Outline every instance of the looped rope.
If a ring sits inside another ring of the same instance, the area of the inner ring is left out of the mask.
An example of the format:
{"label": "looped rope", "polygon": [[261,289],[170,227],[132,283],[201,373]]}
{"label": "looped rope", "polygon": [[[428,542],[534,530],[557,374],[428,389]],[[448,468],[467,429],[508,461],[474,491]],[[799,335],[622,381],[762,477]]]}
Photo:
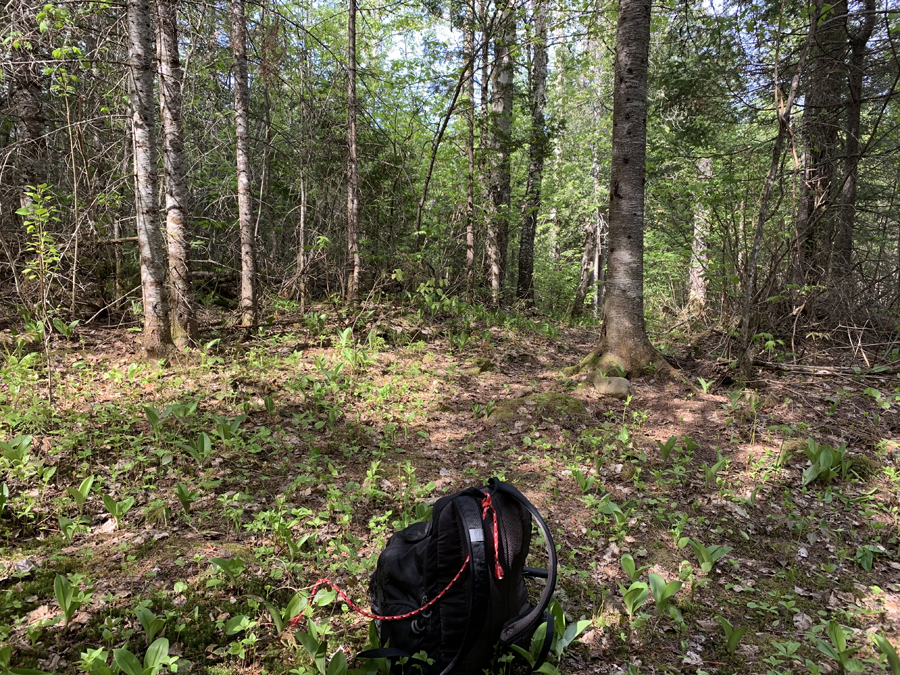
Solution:
{"label": "looped rope", "polygon": [[[324,585],[329,586],[339,594],[346,604],[358,613],[372,619],[386,621],[403,620],[414,616],[426,610],[441,599],[459,579],[470,561],[470,557],[468,555],[455,576],[441,592],[431,600],[421,607],[411,612],[405,614],[392,616],[377,615],[364,610],[354,603],[342,589],[330,580],[323,578],[318,580],[313,587],[310,598],[314,598],[319,588]],[[294,627],[303,618],[304,612],[302,612],[288,622],[289,627]]]}
{"label": "looped rope", "polygon": [[[446,587],[431,600],[417,609],[401,615],[387,616],[373,614],[362,609],[336,584],[325,578],[320,578],[314,585],[309,597],[312,601],[320,587],[328,586],[337,592],[348,606],[359,614],[375,620],[390,621],[407,619],[422,613],[440,600],[453,586],[459,579],[470,562],[470,556],[467,556],[459,570]],[[489,511],[493,518],[493,526],[492,530],[495,556],[495,575],[498,580],[503,579],[504,573],[499,560],[499,532],[497,514],[492,502],[490,494],[485,493],[482,500],[482,520],[487,519]],[[289,627],[295,627],[304,616],[305,610],[287,622]]]}

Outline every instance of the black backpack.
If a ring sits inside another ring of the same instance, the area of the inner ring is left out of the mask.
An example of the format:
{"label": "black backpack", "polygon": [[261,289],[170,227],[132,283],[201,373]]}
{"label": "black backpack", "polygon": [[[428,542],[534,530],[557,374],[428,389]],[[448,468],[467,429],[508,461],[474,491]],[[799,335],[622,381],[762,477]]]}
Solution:
{"label": "black backpack", "polygon": [[[380,556],[370,582],[370,599],[382,648],[360,653],[363,658],[388,657],[394,664],[423,650],[434,663],[429,667],[419,660],[413,661],[428,672],[444,675],[480,675],[506,647],[516,643],[528,650],[533,634],[543,621],[548,623],[544,648],[534,668],[540,666],[549,650],[553,635],[552,616],[546,610],[555,588],[557,559],[550,531],[534,506],[514,487],[493,477],[487,487],[466,489],[436,501],[431,520],[416,523],[393,535]],[[532,517],[543,534],[550,562],[546,570],[524,567],[530,546]],[[525,582],[526,575],[547,579],[536,606],[529,603]]]}

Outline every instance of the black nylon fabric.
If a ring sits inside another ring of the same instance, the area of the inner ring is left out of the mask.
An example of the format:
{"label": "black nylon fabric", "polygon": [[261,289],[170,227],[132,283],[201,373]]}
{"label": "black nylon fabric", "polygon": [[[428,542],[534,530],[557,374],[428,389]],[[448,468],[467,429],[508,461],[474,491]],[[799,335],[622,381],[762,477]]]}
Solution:
{"label": "black nylon fabric", "polygon": [[[375,621],[382,644],[412,654],[424,650],[435,662],[436,671],[445,675],[481,675],[494,658],[503,628],[531,610],[522,572],[531,542],[531,515],[514,496],[490,488],[470,489],[437,500],[430,521],[414,524],[392,536],[379,559],[370,581],[370,601],[374,613],[387,616],[405,614],[424,605],[444,589],[459,571],[471,549],[475,558],[448,592],[433,606],[418,616],[396,621]],[[502,580],[496,579],[492,514],[481,520],[483,495],[489,493],[497,515],[500,562],[505,574]],[[527,643],[536,627],[529,625],[521,635],[517,634],[503,642]],[[484,574],[479,583],[473,583],[473,574]],[[474,527],[465,527],[467,518]]]}

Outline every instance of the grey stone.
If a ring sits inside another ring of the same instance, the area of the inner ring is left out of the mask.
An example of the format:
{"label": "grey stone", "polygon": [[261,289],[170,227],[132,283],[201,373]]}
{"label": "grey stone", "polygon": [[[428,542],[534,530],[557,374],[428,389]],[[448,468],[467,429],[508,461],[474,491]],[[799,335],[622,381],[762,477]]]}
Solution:
{"label": "grey stone", "polygon": [[594,387],[598,394],[624,399],[631,395],[633,391],[630,382],[626,378],[618,377],[605,377],[601,375],[597,375],[593,381]]}

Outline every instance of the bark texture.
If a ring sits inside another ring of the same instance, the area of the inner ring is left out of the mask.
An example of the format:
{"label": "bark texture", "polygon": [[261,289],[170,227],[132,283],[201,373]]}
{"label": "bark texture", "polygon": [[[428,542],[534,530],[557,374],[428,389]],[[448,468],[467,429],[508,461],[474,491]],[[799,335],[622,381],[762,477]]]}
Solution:
{"label": "bark texture", "polygon": [[858,16],[858,28],[854,31],[848,26],[850,49],[850,56],[847,80],[849,95],[846,101],[846,127],[844,157],[844,181],[841,187],[841,194],[838,231],[835,244],[835,260],[833,266],[835,276],[844,277],[850,273],[852,266],[853,238],[855,225],[857,187],[858,181],[858,165],[860,157],[860,145],[859,141],[865,56],[869,40],[874,30],[876,15],[876,0],[866,0]]}
{"label": "bark texture", "polygon": [[241,321],[242,326],[254,326],[257,321],[256,282],[256,244],[252,218],[251,172],[249,150],[249,87],[246,48],[246,23],[244,7],[244,0],[231,0],[232,33],[231,38],[234,68],[234,96],[236,139],[236,163],[237,169],[239,222],[241,245],[241,295],[240,299]]}
{"label": "bark texture", "polygon": [[[691,315],[698,315],[704,313],[707,297],[706,279],[704,275],[708,265],[707,240],[709,229],[709,210],[705,203],[704,195],[700,194],[698,198],[694,213],[694,229],[689,270],[688,310]],[[704,184],[708,183],[712,176],[712,164],[710,158],[702,158],[699,163],[699,170]]]}
{"label": "bark texture", "polygon": [[348,21],[348,175],[347,221],[348,241],[347,300],[354,301],[358,298],[360,269],[359,240],[360,236],[359,217],[357,138],[356,61],[356,0],[349,0],[350,4]]}
{"label": "bark texture", "polygon": [[130,93],[132,113],[132,131],[135,185],[136,227],[139,247],[144,320],[144,349],[150,357],[164,354],[171,345],[167,297],[165,282],[165,247],[158,220],[156,159],[154,131],[155,123],[154,77],[150,7],[147,0],[127,0],[128,46],[130,73]]}
{"label": "bark texture", "polygon": [[45,124],[42,100],[42,77],[40,65],[34,54],[34,44],[27,45],[23,39],[18,47],[11,49],[11,60],[15,65],[11,74],[11,87],[12,107],[16,117],[15,128],[17,145],[16,156],[19,184],[20,206],[26,208],[34,204],[28,190],[44,182],[42,140]]}
{"label": "bark texture", "polygon": [[463,45],[463,61],[467,66],[464,107],[467,128],[466,145],[467,169],[467,193],[465,217],[466,221],[466,298],[471,303],[474,298],[475,199],[475,69],[475,26],[476,18],[475,0],[467,0],[465,23],[463,27],[464,36]]}
{"label": "bark texture", "polygon": [[592,225],[585,229],[580,277],[575,292],[574,300],[570,313],[571,318],[575,319],[579,318],[583,315],[585,298],[591,281],[593,263],[596,253],[596,247],[597,241],[595,229]]}
{"label": "bark texture", "polygon": [[180,349],[188,348],[197,338],[197,329],[190,259],[189,235],[186,206],[187,198],[182,107],[182,72],[178,50],[177,29],[177,0],[156,0],[159,61],[160,102],[164,147],[166,230],[168,247],[171,329],[174,345]]}
{"label": "bark texture", "polygon": [[496,305],[501,304],[508,248],[511,189],[510,156],[512,125],[513,84],[514,63],[512,57],[512,49],[515,39],[515,16],[512,7],[505,7],[499,20],[498,35],[494,43],[495,66],[491,99],[491,154],[490,198],[491,213],[486,244],[490,276],[492,302]]}
{"label": "bark texture", "polygon": [[522,229],[520,239],[518,276],[516,293],[517,299],[534,302],[534,248],[538,217],[541,205],[542,180],[548,140],[544,112],[546,97],[547,65],[548,65],[547,44],[546,10],[543,0],[535,0],[533,14],[533,55],[531,71],[531,133],[529,151],[529,166],[523,210]]}
{"label": "bark texture", "polygon": [[846,48],[847,0],[837,0],[822,16],[811,51],[802,129],[805,142],[803,180],[801,184],[798,230],[800,241],[801,268],[807,282],[817,283],[829,270],[839,208],[835,208],[835,183],[837,179],[838,157],[842,150],[839,134],[842,124],[842,101],[846,76]]}
{"label": "bark texture", "polygon": [[647,87],[651,8],[651,0],[620,0],[616,43],[611,174],[610,179],[608,256],[603,328],[597,352],[601,367],[617,365],[628,373],[639,372],[652,363],[662,366],[664,362],[649,342],[644,323],[643,269],[644,188],[646,152]]}

